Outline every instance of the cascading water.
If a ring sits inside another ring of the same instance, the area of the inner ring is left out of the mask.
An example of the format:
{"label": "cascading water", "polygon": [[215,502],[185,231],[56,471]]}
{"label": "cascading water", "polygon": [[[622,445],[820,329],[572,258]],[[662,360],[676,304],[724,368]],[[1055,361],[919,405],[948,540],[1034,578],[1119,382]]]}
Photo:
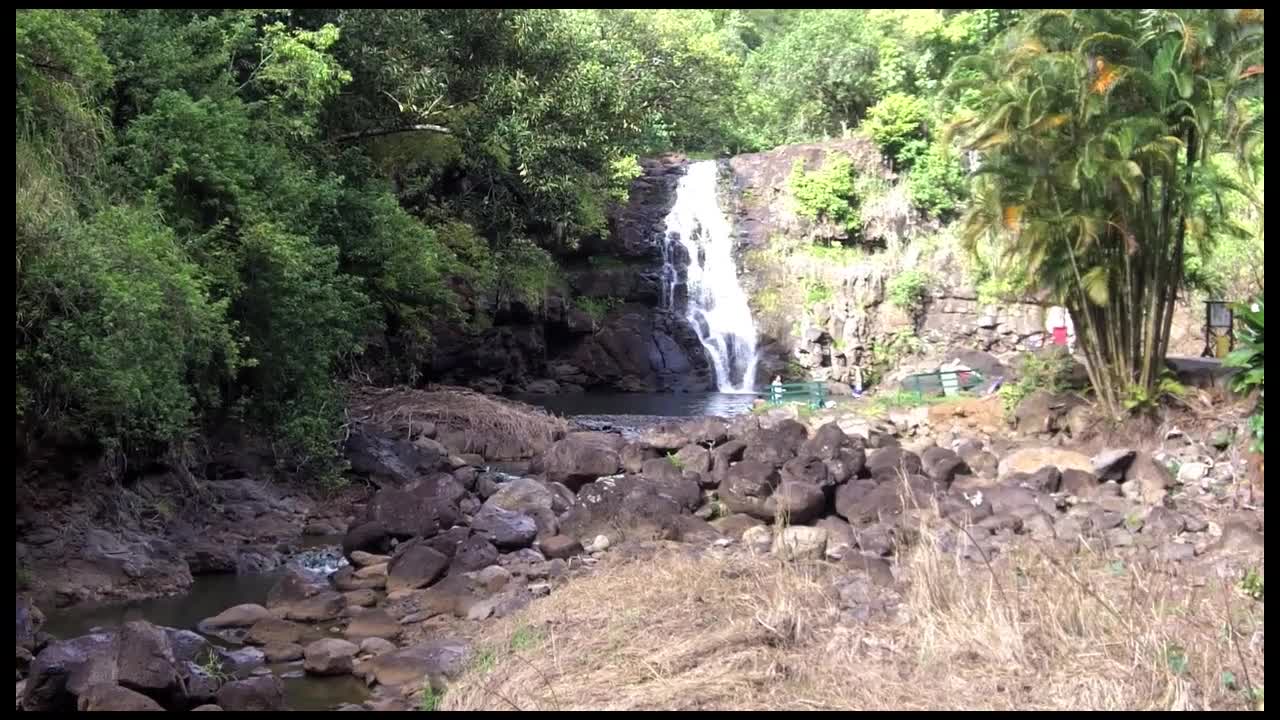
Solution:
{"label": "cascading water", "polygon": [[717,165],[714,160],[691,163],[677,187],[674,205],[666,218],[666,236],[663,246],[664,307],[675,308],[675,290],[680,280],[675,258],[677,247],[683,247],[689,259],[684,278],[688,291],[685,315],[713,362],[718,388],[721,392],[749,392],[753,390],[757,363],[756,328],[744,292],[739,284],[733,256],[730,226],[717,201]]}

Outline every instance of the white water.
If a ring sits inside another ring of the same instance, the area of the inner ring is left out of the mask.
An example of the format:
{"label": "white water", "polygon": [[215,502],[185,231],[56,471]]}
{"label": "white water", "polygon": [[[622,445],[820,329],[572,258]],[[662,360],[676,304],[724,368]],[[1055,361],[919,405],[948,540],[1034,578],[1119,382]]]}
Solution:
{"label": "white water", "polygon": [[688,299],[685,314],[712,360],[719,392],[749,392],[753,390],[757,363],[756,328],[744,292],[739,284],[732,252],[731,228],[717,201],[717,164],[713,161],[702,161],[691,164],[677,186],[675,203],[666,219],[666,236],[663,246],[664,306],[670,308],[675,306],[675,288],[679,280],[673,257],[678,243],[687,252],[689,260],[684,279],[688,289]]}

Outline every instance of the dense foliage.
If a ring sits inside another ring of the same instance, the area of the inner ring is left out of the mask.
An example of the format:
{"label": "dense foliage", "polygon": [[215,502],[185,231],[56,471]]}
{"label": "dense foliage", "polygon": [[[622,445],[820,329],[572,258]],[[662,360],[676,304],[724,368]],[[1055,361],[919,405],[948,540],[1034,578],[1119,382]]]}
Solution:
{"label": "dense foliage", "polygon": [[1094,390],[1104,406],[1116,416],[1152,398],[1162,378],[1174,303],[1183,286],[1185,260],[1190,242],[1208,243],[1227,219],[1217,210],[1230,192],[1248,196],[1250,191],[1216,171],[1209,161],[1227,142],[1230,122],[1244,112],[1239,102],[1261,84],[1262,38],[1260,19],[1236,11],[1088,11],[1036,11],[987,51],[966,59],[960,66],[977,77],[958,77],[952,90],[977,91],[977,109],[954,122],[969,149],[983,153],[982,168],[973,180],[974,198],[965,215],[965,238],[972,245],[989,242],[1026,268],[1033,281],[1071,311]]}
{"label": "dense foliage", "polygon": [[[1037,15],[1007,10],[310,10],[21,10],[16,12],[16,414],[28,437],[86,438],[129,453],[152,453],[207,426],[239,421],[270,435],[291,467],[330,470],[343,405],[336,378],[376,365],[395,380],[421,382],[438,335],[481,328],[513,304],[537,311],[548,287],[560,282],[557,257],[605,229],[608,204],[624,198],[642,155],[671,150],[721,155],[861,133],[879,145],[919,213],[946,220],[964,209],[968,190],[962,156],[940,131],[949,122],[975,116],[986,131],[1007,123],[1009,139],[979,138],[980,150],[996,175],[1022,157],[1067,158],[1084,172],[1031,182],[1024,197],[1001,196],[1031,221],[1056,222],[1049,184],[1088,230],[1116,211],[1134,220],[1156,211],[1127,192],[1158,176],[1170,188],[1170,214],[1197,222],[1159,224],[1152,253],[1180,246],[1196,286],[1230,293],[1261,290],[1261,97],[1222,98],[1243,79],[1261,81],[1261,61],[1225,72],[1239,39],[1222,30],[1261,24],[1261,11],[1206,25],[1205,14],[1129,15],[1070,15],[1056,26]],[[839,158],[793,180],[801,210],[856,236],[869,185]],[[999,257],[987,246],[990,276],[1037,280],[1039,265]],[[1107,66],[1083,72],[1085,30],[1102,32]],[[1173,158],[1196,125],[1195,162]],[[1029,54],[1006,31],[1020,38],[1044,35],[1044,50]],[[979,184],[979,210],[994,208],[989,187]],[[1171,23],[1189,18],[1182,51]],[[1114,298],[1122,295],[1121,278],[1107,276]],[[1006,71],[997,83],[983,78],[993,67]],[[956,62],[979,52],[989,63]],[[1090,93],[1107,76],[1106,93]]]}

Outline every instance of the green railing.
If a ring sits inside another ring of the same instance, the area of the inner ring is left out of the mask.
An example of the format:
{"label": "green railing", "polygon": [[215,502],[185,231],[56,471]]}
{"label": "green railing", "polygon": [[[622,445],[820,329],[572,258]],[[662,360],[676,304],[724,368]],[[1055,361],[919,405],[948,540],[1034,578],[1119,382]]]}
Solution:
{"label": "green railing", "polygon": [[921,398],[926,394],[947,395],[952,395],[962,391],[968,391],[982,384],[984,379],[979,372],[972,370],[954,370],[915,374],[903,379],[901,386],[903,391],[914,393]]}
{"label": "green railing", "polygon": [[827,390],[825,381],[769,385],[767,392],[758,394],[767,395],[769,403],[777,405],[786,402],[804,402],[816,409],[823,407],[827,399]]}

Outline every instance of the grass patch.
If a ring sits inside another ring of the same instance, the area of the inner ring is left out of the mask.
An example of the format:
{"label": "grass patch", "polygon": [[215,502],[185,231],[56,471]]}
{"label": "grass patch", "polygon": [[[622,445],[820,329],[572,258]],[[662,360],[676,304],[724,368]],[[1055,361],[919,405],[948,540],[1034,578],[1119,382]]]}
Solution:
{"label": "grass patch", "polygon": [[831,287],[822,281],[816,280],[811,280],[806,283],[805,292],[805,305],[806,309],[811,309],[818,304],[829,301],[834,297],[834,293]]}
{"label": "grass patch", "polygon": [[441,709],[602,710],[654,709],[673,710],[884,710],[1243,709],[1260,706],[1264,659],[1255,639],[1264,628],[1261,604],[1242,601],[1229,587],[1197,589],[1157,564],[1134,560],[1120,576],[1110,571],[1114,556],[1088,550],[1062,557],[1026,541],[986,563],[961,560],[950,550],[965,538],[953,527],[931,521],[895,564],[904,584],[900,598],[906,622],[873,616],[864,622],[846,621],[834,581],[848,572],[823,563],[786,562],[742,553],[694,555],[676,548],[610,565],[485,630],[490,638],[509,638],[519,626],[546,628],[546,640],[533,655],[500,657],[491,674],[464,673],[450,689]]}
{"label": "grass patch", "polygon": [[667,461],[678,470],[683,471],[685,468],[683,460],[677,456],[676,452],[671,452],[666,455]]}
{"label": "grass patch", "polygon": [[540,644],[545,637],[543,633],[537,629],[533,627],[525,625],[520,625],[513,631],[508,645],[513,652],[519,652],[533,648]]}
{"label": "grass patch", "polygon": [[421,693],[419,707],[419,711],[436,711],[441,709],[440,707],[443,702],[445,693],[443,690],[437,690],[428,684],[423,689]]}
{"label": "grass patch", "polygon": [[623,304],[621,298],[611,297],[600,298],[583,296],[574,299],[573,304],[576,308],[587,314],[597,326],[610,312]]}

